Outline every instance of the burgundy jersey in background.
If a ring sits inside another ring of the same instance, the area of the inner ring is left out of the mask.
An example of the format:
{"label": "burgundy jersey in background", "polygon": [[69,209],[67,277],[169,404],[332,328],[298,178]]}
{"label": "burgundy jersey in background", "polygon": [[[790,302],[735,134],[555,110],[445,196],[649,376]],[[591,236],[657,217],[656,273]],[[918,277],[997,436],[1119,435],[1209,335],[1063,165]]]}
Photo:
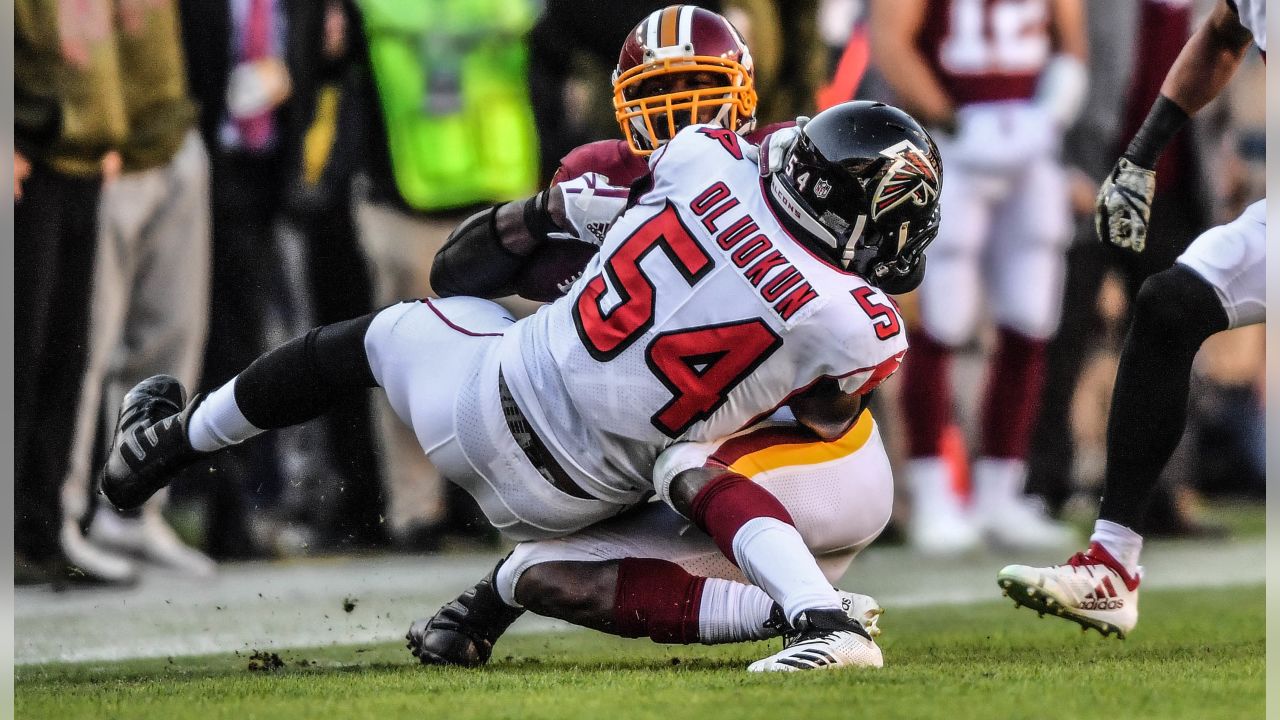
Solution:
{"label": "burgundy jersey in background", "polygon": [[924,24],[915,42],[956,107],[982,102],[1029,99],[1034,96],[1038,78],[1052,54],[1052,43],[1048,31],[1051,20],[1050,0],[929,0]]}

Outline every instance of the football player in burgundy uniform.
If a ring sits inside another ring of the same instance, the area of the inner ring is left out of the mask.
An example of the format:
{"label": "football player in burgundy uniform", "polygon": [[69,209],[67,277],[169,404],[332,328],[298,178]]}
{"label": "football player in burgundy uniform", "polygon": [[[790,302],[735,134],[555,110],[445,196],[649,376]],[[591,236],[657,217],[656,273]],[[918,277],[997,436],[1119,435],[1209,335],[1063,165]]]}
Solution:
{"label": "football player in burgundy uniform", "polygon": [[[901,318],[886,294],[905,291],[920,281],[925,248],[937,233],[941,166],[933,140],[908,114],[887,105],[860,101],[830,108],[810,121],[787,151],[780,171],[764,177],[740,136],[719,124],[697,123],[681,129],[650,157],[648,174],[568,294],[517,323],[497,303],[469,296],[405,302],[367,316],[317,329],[260,357],[227,384],[188,404],[181,384],[166,375],[150,378],[127,393],[102,481],[102,491],[117,508],[137,507],[198,458],[265,432],[315,418],[347,395],[379,386],[442,474],[471,493],[492,525],[517,542],[564,537],[657,497],[709,539],[746,579],[778,605],[778,619],[796,635],[783,651],[752,664],[752,671],[786,671],[883,664],[882,654],[863,624],[850,615],[779,497],[743,475],[724,440],[787,406],[799,425],[825,441],[845,437],[862,423],[856,443],[865,448],[876,430],[864,412],[866,395],[895,371],[907,347]],[[708,582],[669,562],[618,562],[613,599],[568,610],[599,611],[575,619],[626,635],[670,639],[717,633],[698,619]],[[527,228],[543,235],[557,227],[548,197],[564,194],[557,186],[526,201]],[[498,209],[492,209],[466,232],[491,232]],[[739,592],[722,619],[737,619]]]}
{"label": "football player in burgundy uniform", "polygon": [[[1132,323],[1121,354],[1109,420],[1103,497],[1089,548],[1062,565],[1048,567],[1008,566],[998,573],[998,582],[1015,602],[1123,638],[1135,627],[1138,617],[1138,590],[1142,575],[1140,524],[1158,478],[1184,431],[1188,394],[1188,379],[1195,354],[1205,339],[1221,330],[1265,322],[1265,198],[1250,205],[1237,220],[1211,229],[1196,238],[1170,269],[1148,277],[1138,293]],[[1251,44],[1266,52],[1265,3],[1261,0],[1220,0],[1210,16],[1184,46],[1144,122],[1098,194],[1096,224],[1100,239],[1132,253],[1144,251],[1158,158],[1178,130],[1225,87]]]}
{"label": "football player in burgundy uniform", "polygon": [[[1064,546],[1073,536],[1024,497],[1025,458],[1034,422],[1047,343],[1059,320],[1065,252],[1071,229],[1065,174],[1057,158],[1061,134],[1079,111],[1086,87],[1084,67],[1085,43],[1081,0],[878,0],[871,5],[872,55],[904,108],[934,130],[949,178],[941,199],[944,217],[919,294],[922,331],[914,337],[912,357],[904,366],[903,400],[910,460],[906,472],[914,509],[908,531],[916,547],[939,553],[965,551],[983,536],[1001,546]],[[943,456],[942,442],[952,415],[949,361],[955,349],[972,341],[983,317],[990,317],[998,332],[982,407],[980,442],[972,467],[972,510],[965,509],[952,489],[951,466]]]}

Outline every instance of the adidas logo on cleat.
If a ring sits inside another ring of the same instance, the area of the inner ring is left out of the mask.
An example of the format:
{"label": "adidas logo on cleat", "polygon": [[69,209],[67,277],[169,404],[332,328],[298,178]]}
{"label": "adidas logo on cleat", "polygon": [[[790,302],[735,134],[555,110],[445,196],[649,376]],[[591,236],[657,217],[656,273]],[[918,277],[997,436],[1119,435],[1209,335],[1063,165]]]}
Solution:
{"label": "adidas logo on cleat", "polygon": [[1124,599],[1117,597],[1117,593],[1109,577],[1105,577],[1091,592],[1087,593],[1078,608],[1085,610],[1118,610],[1124,607]]}

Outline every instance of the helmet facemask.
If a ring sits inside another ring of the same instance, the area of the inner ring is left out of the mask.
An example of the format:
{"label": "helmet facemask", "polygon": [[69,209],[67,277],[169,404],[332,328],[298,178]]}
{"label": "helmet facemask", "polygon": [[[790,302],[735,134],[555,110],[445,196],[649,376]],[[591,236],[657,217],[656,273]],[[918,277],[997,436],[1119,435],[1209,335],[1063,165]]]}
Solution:
{"label": "helmet facemask", "polygon": [[[679,56],[654,60],[631,69],[613,78],[615,116],[632,151],[640,155],[648,155],[674,136],[682,128],[698,122],[712,122],[737,132],[748,132],[754,125],[754,115],[757,99],[751,75],[743,65],[735,60],[704,56]],[[723,84],[644,96],[640,88],[646,81],[682,73],[706,73],[725,78]]]}

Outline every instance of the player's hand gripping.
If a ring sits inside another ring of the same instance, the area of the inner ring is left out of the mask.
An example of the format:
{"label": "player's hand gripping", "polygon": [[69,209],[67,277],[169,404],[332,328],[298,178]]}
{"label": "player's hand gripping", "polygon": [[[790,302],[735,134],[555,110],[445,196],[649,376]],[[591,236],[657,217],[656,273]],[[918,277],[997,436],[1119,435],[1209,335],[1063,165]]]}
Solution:
{"label": "player's hand gripping", "polygon": [[1122,157],[1101,187],[1096,202],[1095,227],[1100,240],[1135,253],[1141,253],[1145,248],[1148,226],[1156,183],[1154,170],[1144,168]]}
{"label": "player's hand gripping", "polygon": [[780,129],[770,134],[756,151],[761,175],[767,176],[781,170],[787,152],[798,138],[802,129],[811,119],[807,116],[798,116],[794,126]]}

